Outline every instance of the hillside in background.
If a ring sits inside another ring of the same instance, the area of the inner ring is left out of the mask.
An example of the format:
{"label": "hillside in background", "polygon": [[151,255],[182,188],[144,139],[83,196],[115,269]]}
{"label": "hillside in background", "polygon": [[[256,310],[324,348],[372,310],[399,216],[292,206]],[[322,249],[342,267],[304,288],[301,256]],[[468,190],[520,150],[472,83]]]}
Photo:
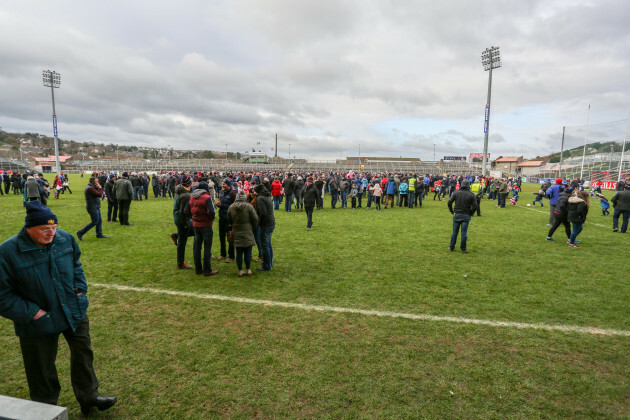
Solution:
{"label": "hillside in background", "polygon": [[[177,150],[173,149],[130,146],[92,142],[81,142],[59,139],[59,155],[71,155],[75,159],[114,159],[118,157],[122,159],[145,159],[168,158],[175,158],[208,159],[216,157],[225,157],[226,152],[219,152],[208,150]],[[21,158],[32,160],[36,157],[43,157],[55,154],[54,143],[54,138],[36,133],[9,133],[0,129],[0,157]],[[241,153],[227,152],[228,158],[233,157],[239,158]]]}

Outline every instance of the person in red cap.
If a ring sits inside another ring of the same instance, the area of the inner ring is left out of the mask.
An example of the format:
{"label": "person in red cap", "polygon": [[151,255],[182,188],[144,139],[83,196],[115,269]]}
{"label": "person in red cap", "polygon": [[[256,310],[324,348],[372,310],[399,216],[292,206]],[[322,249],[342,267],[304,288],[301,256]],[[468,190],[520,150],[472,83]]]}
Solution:
{"label": "person in red cap", "polygon": [[557,178],[554,185],[547,189],[546,193],[546,197],[549,198],[550,210],[550,215],[549,222],[546,226],[553,226],[555,217],[554,213],[558,200],[560,193],[564,190],[562,182],[563,182],[561,178]]}

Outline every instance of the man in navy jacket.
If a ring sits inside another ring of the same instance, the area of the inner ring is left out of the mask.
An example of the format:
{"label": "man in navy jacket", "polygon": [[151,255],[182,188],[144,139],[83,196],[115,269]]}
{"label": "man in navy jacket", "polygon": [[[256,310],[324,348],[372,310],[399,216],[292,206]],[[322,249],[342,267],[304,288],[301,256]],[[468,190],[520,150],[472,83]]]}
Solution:
{"label": "man in navy jacket", "polygon": [[31,400],[56,405],[61,390],[55,365],[59,335],[63,334],[69,346],[71,355],[71,380],[74,392],[83,412],[86,416],[93,406],[102,411],[116,404],[116,397],[104,397],[98,391],[98,382],[93,366],[93,356],[87,311],[87,284],[80,260],[80,249],[72,235],[57,228],[57,217],[38,200],[26,204],[27,213],[24,226],[18,234],[10,238],[0,245],[0,315],[13,321],[16,334],[19,338]]}

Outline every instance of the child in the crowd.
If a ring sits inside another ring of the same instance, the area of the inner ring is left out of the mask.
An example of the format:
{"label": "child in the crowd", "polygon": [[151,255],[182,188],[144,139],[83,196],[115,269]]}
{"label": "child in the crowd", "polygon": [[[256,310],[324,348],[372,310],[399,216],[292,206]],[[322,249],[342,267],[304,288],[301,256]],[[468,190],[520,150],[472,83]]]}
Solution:
{"label": "child in the crowd", "polygon": [[518,195],[516,195],[510,198],[510,203],[512,206],[516,206],[516,204],[518,200]]}
{"label": "child in the crowd", "polygon": [[352,188],[350,192],[351,202],[351,207],[352,209],[356,209],[357,198],[358,192],[358,186],[357,184],[353,182],[352,184]]}
{"label": "child in the crowd", "polygon": [[608,200],[604,195],[600,194],[596,196],[600,199],[600,203],[602,208],[602,215],[605,216],[610,214],[609,209],[610,209],[610,205]]}
{"label": "child in the crowd", "polygon": [[533,206],[535,207],[536,202],[539,202],[542,208],[543,206],[544,208],[543,199],[545,195],[545,191],[541,188],[538,193],[532,193],[537,196],[535,198],[533,201]]}
{"label": "child in the crowd", "polygon": [[519,198],[519,192],[520,188],[518,184],[517,183],[513,183],[511,188],[512,188],[513,197],[517,198],[516,199],[517,202]]}

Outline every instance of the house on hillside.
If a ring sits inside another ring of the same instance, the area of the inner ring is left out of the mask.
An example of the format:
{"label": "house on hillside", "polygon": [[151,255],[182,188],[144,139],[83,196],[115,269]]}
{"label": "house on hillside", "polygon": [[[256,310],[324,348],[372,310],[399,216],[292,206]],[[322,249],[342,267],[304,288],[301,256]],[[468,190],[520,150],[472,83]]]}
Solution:
{"label": "house on hillside", "polygon": [[530,176],[541,173],[541,168],[544,164],[544,161],[522,161],[516,165],[517,169],[517,172],[524,176]]}
{"label": "house on hillside", "polygon": [[523,156],[519,157],[504,157],[496,159],[496,169],[505,172],[512,174],[516,173],[517,168],[517,164],[523,160]]}

